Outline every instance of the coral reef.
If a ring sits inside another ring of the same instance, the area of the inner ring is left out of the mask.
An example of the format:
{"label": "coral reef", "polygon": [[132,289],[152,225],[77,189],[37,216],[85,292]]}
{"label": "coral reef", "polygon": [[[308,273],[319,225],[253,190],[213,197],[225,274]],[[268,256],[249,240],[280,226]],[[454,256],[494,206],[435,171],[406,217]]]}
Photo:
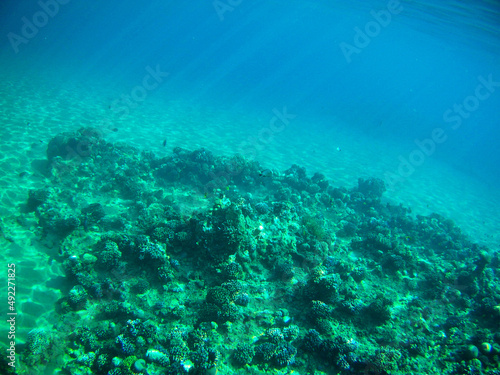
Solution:
{"label": "coral reef", "polygon": [[[384,374],[496,374],[500,365],[499,252],[475,244],[449,220],[437,214],[413,217],[409,209],[384,202],[385,184],[379,179],[360,179],[355,188],[335,187],[319,172],[309,178],[304,168],[294,164],[286,171],[269,173],[258,163],[239,156],[219,157],[204,149],[192,151],[176,148],[171,155],[160,157],[125,145],[106,142],[94,129],[86,128],[56,136],[48,145],[47,187],[29,192],[24,217],[37,220],[39,240],[54,244],[66,274],[65,297],[58,302],[59,331],[73,333],[56,337],[65,343],[63,373],[102,374],[212,374],[219,373]],[[30,332],[21,361],[35,367],[51,359],[52,333],[36,328]]]}

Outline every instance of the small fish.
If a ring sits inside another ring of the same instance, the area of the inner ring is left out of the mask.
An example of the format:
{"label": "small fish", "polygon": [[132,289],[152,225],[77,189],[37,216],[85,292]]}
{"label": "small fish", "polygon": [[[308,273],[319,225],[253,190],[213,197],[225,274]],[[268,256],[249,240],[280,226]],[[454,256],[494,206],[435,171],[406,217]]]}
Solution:
{"label": "small fish", "polygon": [[115,127],[115,128],[110,129],[114,132],[117,132],[118,130],[119,129]]}
{"label": "small fish", "polygon": [[20,173],[19,172],[19,177],[22,178],[29,176],[29,173],[25,171],[24,171]]}
{"label": "small fish", "polygon": [[259,173],[259,176],[262,177],[270,177],[274,174],[273,173],[270,169],[266,169]]}
{"label": "small fish", "polygon": [[342,148],[338,147],[335,149],[339,152],[342,150],[340,149]]}
{"label": "small fish", "polygon": [[163,142],[163,147],[165,147],[167,143],[167,142],[166,138]]}

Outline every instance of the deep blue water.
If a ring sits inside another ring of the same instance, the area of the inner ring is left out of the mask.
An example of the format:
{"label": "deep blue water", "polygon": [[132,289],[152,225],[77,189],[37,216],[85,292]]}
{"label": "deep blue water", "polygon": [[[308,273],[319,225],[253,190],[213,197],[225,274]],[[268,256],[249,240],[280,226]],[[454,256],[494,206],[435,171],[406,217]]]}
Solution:
{"label": "deep blue water", "polygon": [[[168,73],[168,84],[158,88],[153,95],[167,98],[185,97],[225,110],[249,111],[269,113],[270,108],[286,106],[294,113],[322,120],[320,127],[339,119],[372,137],[405,144],[409,154],[418,148],[415,139],[423,142],[425,157],[437,158],[493,185],[500,184],[500,153],[498,146],[500,130],[500,7],[497,1],[425,1],[399,2],[306,1],[194,0],[182,5],[180,1],[84,1],[70,0],[28,1],[4,0],[0,6],[2,45],[1,59],[5,71],[12,70],[25,77],[44,75],[46,71],[56,71],[63,82],[93,81],[112,87],[133,87],[143,77],[148,66]],[[432,145],[424,140],[431,137],[436,128],[439,142]]]}

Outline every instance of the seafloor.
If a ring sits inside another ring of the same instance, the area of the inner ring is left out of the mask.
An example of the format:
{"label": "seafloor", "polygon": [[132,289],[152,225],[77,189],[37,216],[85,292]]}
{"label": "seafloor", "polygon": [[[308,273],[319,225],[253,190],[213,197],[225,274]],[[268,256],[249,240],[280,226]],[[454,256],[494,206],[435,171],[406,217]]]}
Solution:
{"label": "seafloor", "polygon": [[[386,187],[381,179],[360,179],[354,188],[333,187],[320,172],[308,177],[305,169],[295,164],[283,171],[264,169],[260,164],[237,155],[230,157],[218,156],[205,149],[187,150],[177,147],[169,155],[160,157],[124,144],[107,142],[96,128],[82,128],[78,131],[59,134],[48,142],[46,159],[33,166],[34,172],[45,176],[46,186],[30,190],[14,224],[5,219],[2,227],[3,241],[17,242],[9,228],[18,227],[31,230],[38,247],[48,249],[51,261],[43,268],[19,249],[17,273],[44,276],[47,281],[22,304],[23,319],[18,324],[30,328],[20,354],[19,373],[108,374],[196,374],[265,373],[334,374],[341,373],[390,374],[404,373],[445,374],[498,373],[500,348],[498,268],[500,261],[497,253],[468,239],[452,221],[438,214],[412,216],[408,207],[381,202]],[[36,319],[42,316],[52,325],[40,325]],[[55,310],[45,310],[48,302],[55,303]],[[65,277],[49,277],[60,269]]]}
{"label": "seafloor", "polygon": [[[214,121],[215,115],[192,109],[189,120],[147,117],[148,126],[130,128],[116,120],[113,126],[98,126],[94,117],[106,112],[105,108],[80,107],[74,92],[54,94],[55,102],[46,100],[52,93],[35,94],[45,98],[27,98],[26,81],[4,86],[9,95],[2,96],[4,126],[1,155],[0,245],[3,264],[16,263],[17,374],[498,374],[500,359],[500,292],[497,218],[485,207],[487,199],[463,181],[461,201],[453,191],[433,185],[433,169],[422,169],[420,179],[410,180],[399,191],[387,190],[383,181],[372,177],[363,167],[379,148],[363,144],[351,134],[324,134],[323,141],[306,139],[310,130],[288,125],[295,141],[284,131],[259,149],[263,162],[236,154],[227,136],[231,120],[198,128],[192,124]],[[136,142],[156,140],[150,151],[125,140],[132,131]],[[343,179],[357,173],[360,177],[354,185]],[[302,131],[306,142],[294,144]],[[348,151],[363,147],[365,152],[357,154]],[[267,116],[257,128],[266,128]],[[24,96],[10,95],[18,89]],[[178,132],[158,131],[167,128]]]}

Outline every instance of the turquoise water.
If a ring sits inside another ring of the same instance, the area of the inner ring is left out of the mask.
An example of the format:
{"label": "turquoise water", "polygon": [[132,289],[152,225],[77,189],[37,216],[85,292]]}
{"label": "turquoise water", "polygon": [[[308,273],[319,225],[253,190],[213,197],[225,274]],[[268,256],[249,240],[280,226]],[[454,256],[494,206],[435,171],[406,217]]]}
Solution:
{"label": "turquoise water", "polygon": [[[30,190],[49,188],[75,195],[74,201],[64,201],[69,211],[81,216],[82,200],[109,206],[109,214],[119,212],[130,221],[125,228],[136,235],[149,234],[136,231],[140,211],[131,200],[97,188],[100,177],[80,175],[78,182],[45,171],[48,143],[59,134],[91,126],[121,154],[123,144],[135,148],[136,152],[152,152],[157,158],[170,157],[177,146],[190,151],[203,148],[217,156],[232,158],[236,153],[260,164],[261,171],[272,170],[274,184],[262,182],[263,191],[230,181],[219,186],[233,202],[246,192],[271,204],[274,189],[281,183],[292,163],[305,167],[309,177],[321,172],[335,188],[356,189],[359,178],[385,181],[383,204],[408,206],[413,217],[435,213],[451,219],[471,242],[487,247],[490,255],[498,260],[500,157],[498,150],[500,115],[500,6],[495,1],[452,2],[392,1],[322,3],[318,1],[252,2],[245,0],[196,1],[184,4],[154,0],[145,4],[129,1],[89,2],[50,0],[37,2],[4,1],[0,7],[1,48],[0,53],[0,141],[1,147],[0,206],[3,248],[0,261],[19,264],[17,363],[21,373],[56,372],[90,350],[74,347],[73,357],[58,346],[54,353],[30,363],[25,344],[33,328],[55,329],[59,319],[89,319],[91,307],[103,302],[94,297],[84,309],[80,306],[69,313],[58,307],[74,286],[64,263],[71,247],[83,258],[84,247],[94,247],[108,227],[82,225],[68,237],[46,236],[43,214],[24,211]],[[224,366],[218,364],[218,373],[305,372],[315,364],[317,373],[350,373],[309,354],[301,356],[301,343],[307,330],[319,327],[303,321],[296,313],[302,335],[290,344],[299,348],[295,365],[252,364],[238,368],[230,359],[237,345],[235,333],[219,332],[218,347]],[[142,171],[143,189],[160,188],[193,198],[165,198],[155,203],[180,207],[181,222],[217,203],[219,191],[197,195],[201,187],[179,182],[171,186],[143,177],[157,172],[152,161],[150,171]],[[464,271],[474,273],[461,262],[469,256],[431,250]],[[498,289],[498,266],[491,266],[483,282]],[[498,369],[498,361],[486,353],[487,361],[480,357],[484,374]],[[181,260],[191,257],[188,249],[174,244],[171,256]],[[98,369],[80,364],[77,371],[108,374],[112,365]],[[474,337],[441,344],[481,346]],[[342,226],[326,213],[326,226],[333,234]],[[345,242],[346,249],[368,234],[361,231]],[[409,268],[401,271],[401,279],[426,272]],[[423,261],[438,264],[429,253],[414,251]],[[116,168],[139,168],[130,161],[116,161]],[[254,259],[256,269],[273,270],[272,266]],[[481,327],[493,345],[494,328]],[[370,214],[352,209],[359,223]],[[313,270],[297,264],[293,256],[294,266],[306,275]],[[306,209],[322,211],[303,196]],[[491,291],[486,297],[499,304],[498,293]],[[405,373],[401,363],[387,373]],[[196,373],[210,373],[210,369],[193,366]],[[150,374],[163,371],[150,363]],[[247,341],[260,331],[249,329]],[[134,213],[126,214],[121,207],[129,205]],[[429,247],[423,239],[413,247]],[[452,373],[447,366],[434,373]],[[352,362],[350,372],[362,373]],[[137,359],[145,358],[145,350],[137,352]],[[11,345],[3,333],[1,343]],[[195,326],[186,321],[187,332]],[[355,331],[360,339],[366,332]],[[474,361],[466,355],[459,360]],[[281,308],[277,302],[269,310]],[[445,329],[436,325],[434,333]],[[350,257],[359,256],[353,248]],[[268,289],[279,289],[271,282]]]}

